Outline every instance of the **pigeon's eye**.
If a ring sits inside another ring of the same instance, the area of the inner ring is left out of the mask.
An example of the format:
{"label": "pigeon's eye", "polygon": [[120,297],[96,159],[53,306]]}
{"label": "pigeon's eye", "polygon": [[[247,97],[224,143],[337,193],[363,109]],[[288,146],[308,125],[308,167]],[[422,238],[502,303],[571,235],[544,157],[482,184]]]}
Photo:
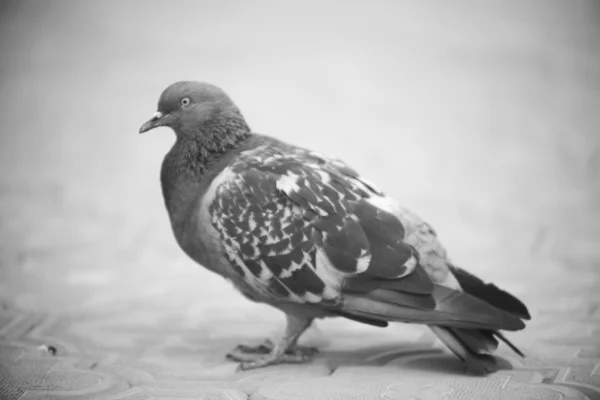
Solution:
{"label": "pigeon's eye", "polygon": [[191,102],[191,100],[187,97],[185,97],[181,99],[180,104],[183,108],[184,107],[188,106]]}

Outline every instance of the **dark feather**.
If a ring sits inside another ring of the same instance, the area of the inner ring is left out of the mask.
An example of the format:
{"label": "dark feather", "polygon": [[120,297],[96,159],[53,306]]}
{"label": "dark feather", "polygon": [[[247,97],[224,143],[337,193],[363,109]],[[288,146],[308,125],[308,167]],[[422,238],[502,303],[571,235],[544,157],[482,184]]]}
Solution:
{"label": "dark feather", "polygon": [[512,349],[513,351],[522,357],[525,357],[524,353],[523,353],[512,343],[502,334],[500,332],[496,331],[497,332],[493,332],[493,335],[499,339]]}
{"label": "dark feather", "polygon": [[399,279],[388,280],[382,279],[359,276],[355,278],[351,278],[347,280],[344,290],[350,292],[367,292],[378,288],[392,290],[409,293],[420,294],[431,294],[435,286],[421,265],[417,265],[411,274]]}
{"label": "dark feather", "polygon": [[483,322],[494,323],[499,325],[496,329],[513,330],[519,330],[524,328],[525,326],[522,320],[510,313],[496,307],[479,298],[464,292],[460,292],[437,284],[433,293],[437,305],[435,310],[444,313],[478,319]]}
{"label": "dark feather", "polygon": [[452,330],[470,350],[472,352],[478,354],[490,354],[496,350],[498,345],[498,342],[491,331],[484,330],[453,328]]}
{"label": "dark feather", "polygon": [[363,253],[369,252],[369,242],[363,231],[357,223],[350,217],[341,218],[338,216],[330,216],[319,219],[312,224],[316,228],[312,235],[316,245],[322,248],[331,262],[339,270],[346,273],[352,273],[357,272],[357,261]]}
{"label": "dark feather", "polygon": [[459,358],[464,361],[469,369],[478,374],[485,374],[498,371],[498,366],[493,357],[488,354],[488,349],[494,347],[495,340],[488,341],[489,338],[484,335],[479,335],[477,330],[467,330],[434,326],[429,326],[432,330],[449,349]]}
{"label": "dark feather", "polygon": [[350,314],[366,317],[384,319],[391,321],[445,326],[450,327],[495,330],[503,329],[508,330],[519,330],[524,328],[524,323],[517,317],[498,309],[475,297],[468,294],[450,289],[436,284],[433,294],[436,304],[435,310],[426,310],[394,304],[371,298],[363,294],[358,295],[350,294],[344,295],[342,306],[342,310]]}
{"label": "dark feather", "polygon": [[347,319],[366,324],[378,327],[386,327],[390,324],[387,321],[379,319],[371,318],[360,316],[349,314],[335,309],[332,313],[343,317]]}
{"label": "dark feather", "polygon": [[372,276],[378,278],[389,279],[393,279],[403,275],[407,271],[404,265],[413,255],[411,247],[404,242],[404,228],[398,218],[393,215],[375,207],[366,201],[350,202],[349,209],[358,219],[358,223],[362,229],[368,240],[372,257],[369,267],[363,276]]}
{"label": "dark feather", "polygon": [[289,277],[279,278],[280,281],[292,292],[300,296],[304,295],[307,291],[316,294],[321,294],[325,289],[325,285],[321,279],[316,274],[312,268],[305,264],[302,267],[293,271]]}
{"label": "dark feather", "polygon": [[521,301],[509,293],[499,288],[493,284],[484,282],[479,278],[472,274],[460,268],[453,266],[449,267],[465,292],[486,301],[496,307],[527,320],[531,318],[527,308]]}
{"label": "dark feather", "polygon": [[393,304],[421,309],[428,309],[432,310],[435,309],[436,305],[434,298],[430,295],[417,294],[413,294],[383,289],[375,289],[364,295],[369,298]]}

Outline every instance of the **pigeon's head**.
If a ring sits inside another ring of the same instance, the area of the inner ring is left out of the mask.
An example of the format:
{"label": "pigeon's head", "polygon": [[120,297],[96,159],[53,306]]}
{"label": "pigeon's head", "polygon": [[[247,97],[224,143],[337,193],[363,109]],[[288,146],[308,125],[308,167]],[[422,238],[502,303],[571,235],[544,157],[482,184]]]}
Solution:
{"label": "pigeon's head", "polygon": [[238,120],[244,122],[240,112],[224,91],[213,85],[206,83],[187,81],[182,81],[171,84],[163,91],[159,99],[157,112],[146,122],[140,127],[139,134],[161,126],[171,127],[177,135],[197,135],[206,130],[207,126],[217,121],[230,120]]}

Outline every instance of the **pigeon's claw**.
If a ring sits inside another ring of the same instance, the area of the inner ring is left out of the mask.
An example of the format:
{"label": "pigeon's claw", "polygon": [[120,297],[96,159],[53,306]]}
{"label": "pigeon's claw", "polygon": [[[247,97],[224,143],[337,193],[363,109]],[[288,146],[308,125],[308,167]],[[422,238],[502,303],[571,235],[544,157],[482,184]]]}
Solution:
{"label": "pigeon's claw", "polygon": [[[274,342],[267,338],[263,343],[254,346],[241,344],[236,347],[226,355],[226,358],[233,361],[244,362],[256,360],[259,356],[263,356],[271,353],[275,347]],[[285,351],[285,355],[292,356],[296,355],[299,356],[303,356],[309,358],[315,355],[318,351],[317,347],[300,346],[293,344]]]}
{"label": "pigeon's claw", "polygon": [[297,346],[296,342],[299,337],[310,325],[313,320],[287,314],[287,325],[286,330],[282,338],[275,344],[269,340],[258,346],[239,345],[231,352],[227,354],[227,358],[233,360],[241,362],[238,371],[242,371],[265,367],[271,365],[286,363],[302,363],[310,360],[317,351],[317,348]]}
{"label": "pigeon's claw", "polygon": [[283,364],[292,364],[303,363],[311,360],[311,356],[302,352],[295,353],[291,354],[287,353],[279,354],[274,352],[261,356],[255,356],[253,360],[241,362],[236,371],[244,371],[261,368],[272,365]]}
{"label": "pigeon's claw", "polygon": [[250,356],[261,355],[265,355],[270,353],[274,347],[273,343],[270,339],[266,339],[264,342],[258,345],[249,345],[241,344],[237,346],[231,351],[226,355],[226,358],[236,361],[242,361],[246,360]]}

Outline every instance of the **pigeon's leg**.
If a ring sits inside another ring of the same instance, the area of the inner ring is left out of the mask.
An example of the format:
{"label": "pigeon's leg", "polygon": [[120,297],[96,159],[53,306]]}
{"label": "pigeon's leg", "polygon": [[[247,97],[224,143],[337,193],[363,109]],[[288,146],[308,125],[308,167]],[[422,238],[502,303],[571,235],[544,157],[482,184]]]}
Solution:
{"label": "pigeon's leg", "polygon": [[312,319],[304,317],[295,316],[290,314],[286,314],[287,320],[287,325],[283,336],[267,354],[262,353],[248,354],[238,358],[243,360],[239,367],[239,370],[249,370],[282,363],[301,363],[309,360],[314,353],[314,349],[308,348],[294,347],[293,351],[289,351],[290,347],[294,345],[301,334],[310,326]]}

